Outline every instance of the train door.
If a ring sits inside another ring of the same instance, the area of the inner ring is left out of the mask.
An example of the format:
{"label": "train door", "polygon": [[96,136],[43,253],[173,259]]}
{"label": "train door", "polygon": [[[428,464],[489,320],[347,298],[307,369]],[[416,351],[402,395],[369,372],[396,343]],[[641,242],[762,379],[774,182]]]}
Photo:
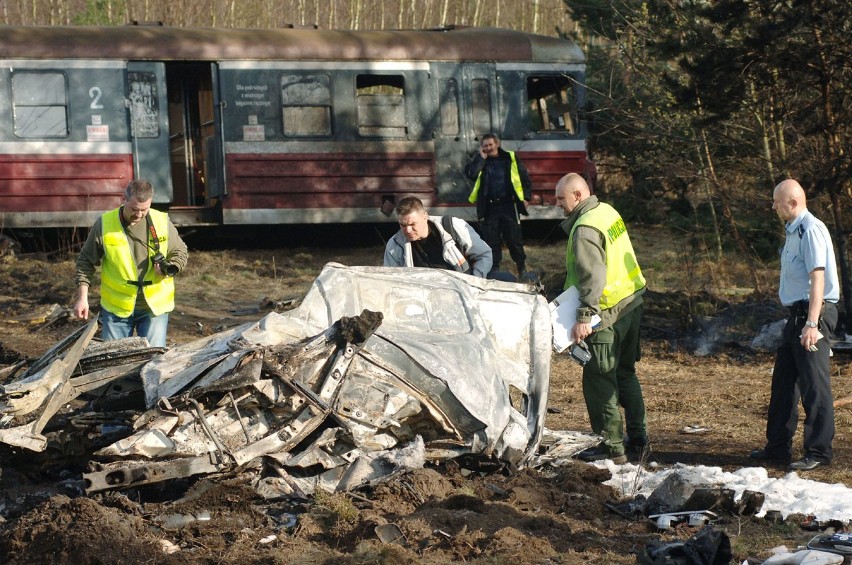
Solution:
{"label": "train door", "polygon": [[464,168],[479,147],[479,141],[484,134],[497,131],[494,120],[496,114],[495,103],[495,84],[496,74],[493,64],[466,64],[462,65],[435,63],[434,74],[437,81],[440,124],[433,134],[437,164],[437,177],[441,200],[463,202],[467,200],[472,185],[464,174]]}
{"label": "train door", "polygon": [[484,134],[494,131],[495,70],[493,65],[477,63],[461,65],[445,63],[435,63],[433,73],[437,81],[440,123],[433,134],[437,164],[437,175],[440,197],[442,201],[466,202],[472,185],[464,174],[464,169],[470,159],[479,148],[479,141]]}
{"label": "train door", "polygon": [[465,63],[463,67],[464,88],[463,88],[466,110],[464,114],[466,122],[465,126],[468,133],[471,153],[478,148],[482,136],[488,133],[495,133],[502,137],[502,124],[499,120],[499,108],[497,108],[496,70],[494,64],[480,63]]}
{"label": "train door", "polygon": [[464,202],[469,194],[469,188],[464,173],[464,168],[469,158],[469,148],[468,135],[462,120],[464,99],[462,95],[463,79],[461,65],[447,63],[434,63],[433,70],[437,88],[438,120],[434,125],[432,136],[435,150],[436,168],[436,182],[439,201]]}
{"label": "train door", "polygon": [[135,178],[143,178],[149,180],[155,188],[154,203],[170,203],[173,199],[173,187],[168,157],[169,151],[169,122],[167,110],[165,64],[158,62],[129,62],[127,66],[127,98],[130,117],[130,126]]}
{"label": "train door", "polygon": [[197,207],[211,204],[215,198],[221,195],[221,161],[219,117],[216,111],[218,96],[214,88],[216,66],[209,63],[166,63],[166,76],[168,96],[169,136],[169,152],[171,167],[171,178],[174,188],[174,205]]}

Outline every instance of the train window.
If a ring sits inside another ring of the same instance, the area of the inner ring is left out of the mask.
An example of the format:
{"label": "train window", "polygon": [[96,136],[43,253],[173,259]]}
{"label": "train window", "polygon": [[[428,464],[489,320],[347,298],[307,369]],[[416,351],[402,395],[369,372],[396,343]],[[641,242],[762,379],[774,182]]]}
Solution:
{"label": "train window", "polygon": [[128,75],[131,118],[131,136],[139,138],[158,138],[160,133],[159,120],[159,107],[157,91],[157,83],[156,74],[149,72],[129,72]]}
{"label": "train window", "polygon": [[482,79],[473,79],[471,83],[472,109],[472,121],[474,133],[478,135],[492,132],[491,115],[491,104],[490,85],[488,80]]}
{"label": "train window", "polygon": [[535,131],[551,131],[555,130],[571,133],[576,133],[576,122],[577,116],[573,90],[573,80],[570,76],[561,75],[557,76],[530,76],[527,80],[527,93],[530,110],[530,130]]}
{"label": "train window", "polygon": [[288,75],[282,75],[281,82],[283,125],[283,131],[286,136],[328,136],[332,134],[331,119],[331,103],[330,80],[327,75]]}
{"label": "train window", "polygon": [[49,72],[17,72],[12,75],[12,92],[14,119],[14,131],[17,136],[25,138],[56,137],[66,137],[69,133],[67,107],[67,89],[66,78],[63,73]]}
{"label": "train window", "polygon": [[367,75],[363,74],[356,77],[356,92],[359,134],[363,136],[380,137],[406,137],[407,131],[405,100],[404,77],[397,75]]}
{"label": "train window", "polygon": [[457,83],[455,79],[442,79],[440,82],[440,108],[442,133],[445,135],[457,135],[459,132],[459,112]]}

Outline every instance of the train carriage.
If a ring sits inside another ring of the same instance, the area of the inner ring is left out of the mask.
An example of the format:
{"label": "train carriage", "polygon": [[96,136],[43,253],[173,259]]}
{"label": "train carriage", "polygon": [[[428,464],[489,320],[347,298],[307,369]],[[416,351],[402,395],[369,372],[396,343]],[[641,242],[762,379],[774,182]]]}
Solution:
{"label": "train carriage", "polygon": [[116,206],[129,179],[148,178],[157,187],[155,206],[169,210],[177,225],[386,222],[398,197],[414,193],[438,211],[473,219],[476,211],[466,202],[471,188],[462,171],[484,133],[494,132],[525,162],[533,182],[532,219],[560,217],[551,195],[557,178],[569,171],[579,172],[594,180],[594,166],[587,153],[583,104],[584,57],[580,49],[569,40],[498,29],[460,28],[402,31],[325,31],[313,29],[199,29],[133,25],[106,27],[0,27],[0,197],[0,227],[87,227],[105,210]]}

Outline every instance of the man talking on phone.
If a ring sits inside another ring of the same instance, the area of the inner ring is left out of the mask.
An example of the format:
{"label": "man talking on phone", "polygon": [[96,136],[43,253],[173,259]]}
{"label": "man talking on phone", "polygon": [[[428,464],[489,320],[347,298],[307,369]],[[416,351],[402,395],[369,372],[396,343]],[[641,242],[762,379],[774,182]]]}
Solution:
{"label": "man talking on phone", "polygon": [[465,175],[475,183],[468,201],[477,205],[477,217],[480,222],[483,238],[492,250],[492,271],[499,271],[502,258],[502,247],[505,242],[513,261],[516,263],[519,280],[524,276],[526,256],[524,249],[520,215],[528,215],[525,204],[531,197],[531,181],[527,171],[514,152],[502,149],[497,135],[490,133],[482,137],[479,150],[465,168]]}

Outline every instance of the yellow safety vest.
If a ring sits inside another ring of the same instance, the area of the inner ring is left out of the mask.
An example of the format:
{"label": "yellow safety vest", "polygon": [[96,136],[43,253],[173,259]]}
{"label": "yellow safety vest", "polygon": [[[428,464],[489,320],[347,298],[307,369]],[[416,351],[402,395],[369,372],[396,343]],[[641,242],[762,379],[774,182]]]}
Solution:
{"label": "yellow safety vest", "polygon": [[[511,159],[510,177],[515,193],[520,201],[524,200],[523,186],[522,185],[516,157],[514,151],[506,151],[509,155]],[[480,188],[483,171],[480,170],[469,198],[469,203],[476,203],[478,196],[478,192]]]}
{"label": "yellow safety vest", "polygon": [[602,310],[609,309],[645,286],[645,281],[639,266],[623,220],[616,210],[607,204],[601,202],[598,206],[582,214],[572,228],[568,242],[568,251],[566,255],[566,266],[567,274],[565,288],[576,285],[578,281],[573,251],[573,238],[578,226],[589,226],[600,232],[604,237],[606,257],[606,283],[598,305]]}
{"label": "yellow safety vest", "polygon": [[[119,215],[119,208],[105,213],[102,217],[102,233],[105,256],[101,268],[101,305],[108,311],[122,318],[128,317],[134,312],[138,290],[136,283],[139,279],[136,265],[128,238],[123,229]],[[157,275],[149,261],[148,269],[142,280],[152,282],[143,286],[143,293],[150,309],[155,316],[172,311],[174,307],[174,281],[172,277],[161,277]],[[168,252],[168,241],[169,223],[167,214],[151,209],[149,215],[160,242],[160,252],[165,256]],[[148,254],[150,258],[155,252],[149,247]]]}

